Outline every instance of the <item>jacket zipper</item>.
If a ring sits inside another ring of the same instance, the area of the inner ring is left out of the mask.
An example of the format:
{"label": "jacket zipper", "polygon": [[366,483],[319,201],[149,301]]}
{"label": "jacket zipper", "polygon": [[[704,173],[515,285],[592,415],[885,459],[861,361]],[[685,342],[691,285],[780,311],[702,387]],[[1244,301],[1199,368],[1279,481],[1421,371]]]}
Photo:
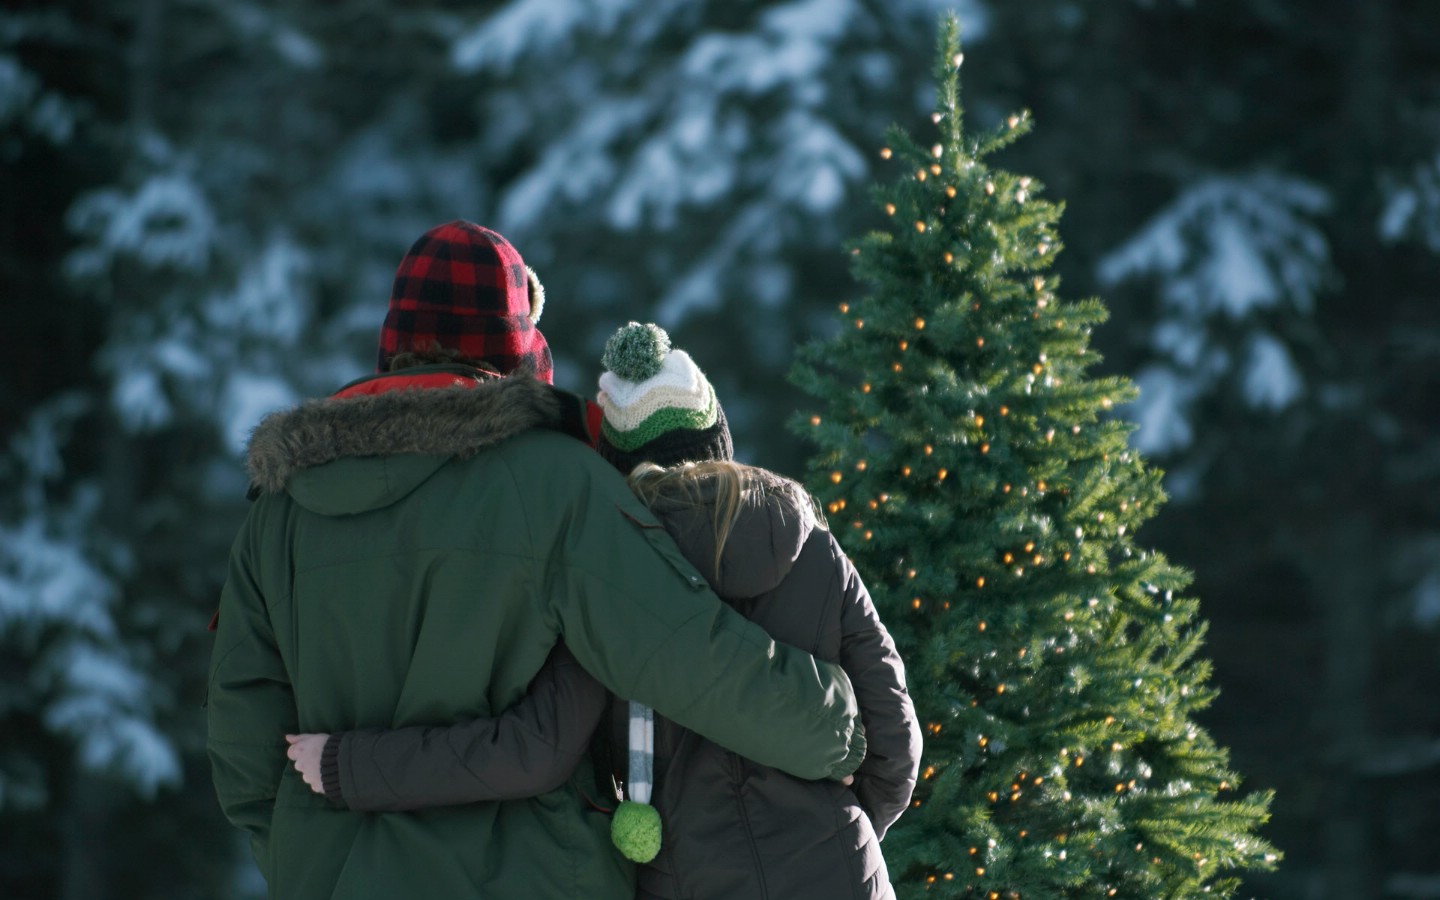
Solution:
{"label": "jacket zipper", "polygon": [[737,754],[726,751],[732,774],[732,781],[736,789],[736,801],[741,820],[752,856],[756,878],[760,893],[758,900],[768,900],[769,896],[757,843],[743,795],[743,762]]}

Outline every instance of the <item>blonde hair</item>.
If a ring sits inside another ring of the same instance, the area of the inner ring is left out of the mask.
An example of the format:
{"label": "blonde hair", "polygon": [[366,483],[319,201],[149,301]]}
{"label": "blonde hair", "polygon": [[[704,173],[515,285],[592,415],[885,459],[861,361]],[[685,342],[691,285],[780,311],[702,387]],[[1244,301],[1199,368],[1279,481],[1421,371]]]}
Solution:
{"label": "blonde hair", "polygon": [[[799,505],[803,515],[807,507],[819,528],[827,527],[822,512],[813,497],[789,480],[768,470],[729,460],[685,461],[667,468],[651,462],[640,463],[631,472],[627,480],[631,489],[647,507],[653,508],[658,499],[681,502],[695,508],[712,508],[712,524],[715,535],[714,581],[719,581],[723,550],[740,513],[744,499],[753,494],[764,495],[781,491],[803,496],[805,502]],[[714,486],[710,492],[704,486]]]}

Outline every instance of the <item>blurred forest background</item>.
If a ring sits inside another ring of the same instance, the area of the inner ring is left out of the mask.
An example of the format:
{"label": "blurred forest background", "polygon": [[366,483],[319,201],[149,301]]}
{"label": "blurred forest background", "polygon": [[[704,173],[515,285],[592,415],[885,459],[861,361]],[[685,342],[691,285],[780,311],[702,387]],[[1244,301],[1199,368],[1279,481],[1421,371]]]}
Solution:
{"label": "blurred forest background", "polygon": [[934,87],[929,71],[938,14],[956,7],[965,27],[964,93],[975,129],[1029,108],[1037,131],[995,161],[1065,201],[1062,296],[1102,296],[1114,316],[1094,337],[1106,370],[1135,377],[1143,399],[1121,413],[1141,425],[1133,442],[1164,470],[1170,499],[1142,540],[1195,572],[1220,696],[1204,721],[1252,788],[1278,791],[1267,836],[1287,855],[1276,873],[1252,877],[1243,894],[1276,898],[1440,898],[1440,189],[1440,4],[1423,0],[511,0],[6,0],[0,21],[0,355],[0,894],[8,898],[251,898],[264,894],[239,838],[218,815],[203,751],[203,694],[213,613],[229,544],[246,509],[240,451],[260,416],[368,372],[394,266],[428,226],[463,217],[498,229],[515,243],[549,289],[544,321],[562,387],[592,392],[604,337],[625,320],[656,320],[708,371],[724,399],[743,459],[799,475],[803,448],[782,424],[801,399],[786,379],[796,343],[836,328],[835,305],[857,294],[841,244],[879,221],[868,197],[885,126],[895,121],[925,141]]}

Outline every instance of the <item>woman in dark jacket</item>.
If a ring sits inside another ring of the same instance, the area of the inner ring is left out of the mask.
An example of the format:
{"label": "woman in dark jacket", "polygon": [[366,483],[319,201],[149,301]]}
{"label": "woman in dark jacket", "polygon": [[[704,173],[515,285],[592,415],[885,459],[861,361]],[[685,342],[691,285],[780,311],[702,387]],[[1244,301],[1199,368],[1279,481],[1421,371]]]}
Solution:
{"label": "woman in dark jacket", "polygon": [[868,740],[867,756],[850,787],[834,781],[804,781],[747,760],[657,715],[655,719],[655,804],[663,821],[664,837],[659,856],[638,873],[641,898],[880,898],[893,896],[878,841],[909,804],[918,766],[920,740],[900,661],[854,567],[814,512],[809,497],[798,484],[765,471],[725,461],[684,464],[666,469],[642,466],[631,476],[632,485],[663,522],[687,557],[711,577],[716,593],[778,640],[842,665],[855,688]]}
{"label": "woman in dark jacket", "polygon": [[[605,416],[598,448],[621,470],[693,564],[709,577],[716,593],[778,640],[840,664],[852,681],[866,731],[867,756],[851,783],[801,780],[750,761],[659,716],[653,716],[654,803],[664,827],[659,854],[638,869],[638,896],[647,900],[757,900],[761,898],[893,898],[879,840],[909,804],[919,765],[921,734],[906,687],[903,665],[856,571],[800,484],[765,470],[735,463],[724,415],[708,381],[683,351],[670,351],[664,331],[631,323],[607,344],[599,401]],[[313,786],[353,809],[401,809],[524,796],[550,789],[566,780],[580,760],[602,696],[560,649],[534,683],[527,698],[500,717],[450,726],[293,738],[291,755]],[[324,765],[297,748],[324,743]]]}

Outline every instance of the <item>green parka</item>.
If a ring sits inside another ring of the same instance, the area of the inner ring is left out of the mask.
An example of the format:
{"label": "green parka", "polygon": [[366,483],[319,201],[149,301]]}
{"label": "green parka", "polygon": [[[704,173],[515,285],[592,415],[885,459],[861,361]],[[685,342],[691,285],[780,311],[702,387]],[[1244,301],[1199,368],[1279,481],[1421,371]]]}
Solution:
{"label": "green parka", "polygon": [[591,766],[584,766],[562,787],[534,798],[401,813],[351,813],[314,794],[287,764],[283,734],[446,723],[497,713],[517,701],[561,637],[577,660],[609,690],[650,704],[664,715],[746,756],[806,778],[839,778],[858,767],[865,749],[852,687],[839,669],[782,644],[720,602],[619,475],[582,441],[561,431],[578,402],[527,376],[485,380],[458,369],[454,388],[407,389],[416,377],[453,369],[428,367],[384,378],[371,395],[314,401],[266,418],[252,438],[248,463],[259,494],[233,547],[221,604],[208,693],[209,747],[217,795],[228,818],[251,834],[255,856],[275,898],[633,898],[635,873],[613,848]]}

